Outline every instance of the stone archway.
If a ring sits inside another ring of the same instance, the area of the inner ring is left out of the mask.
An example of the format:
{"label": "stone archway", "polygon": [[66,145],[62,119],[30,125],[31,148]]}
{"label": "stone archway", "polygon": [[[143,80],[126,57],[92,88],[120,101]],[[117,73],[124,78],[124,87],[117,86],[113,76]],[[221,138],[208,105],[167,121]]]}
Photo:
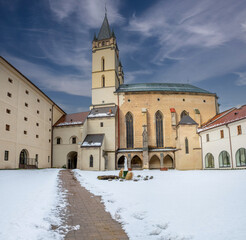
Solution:
{"label": "stone archway", "polygon": [[27,150],[26,149],[22,149],[21,153],[20,151],[19,160],[19,168],[23,169],[24,168],[25,168],[28,163],[28,155],[29,155]]}
{"label": "stone archway", "polygon": [[71,152],[69,152],[67,156],[67,168],[69,169],[73,169],[77,168],[77,152],[73,151]]}
{"label": "stone archway", "polygon": [[163,163],[164,168],[174,168],[174,164],[173,159],[170,155],[166,155],[164,158]]}
{"label": "stone archway", "polygon": [[159,156],[153,155],[150,160],[149,163],[149,169],[160,169],[161,168],[160,159],[157,157]]}
{"label": "stone archway", "polygon": [[131,163],[131,168],[136,170],[137,169],[142,169],[143,166],[142,161],[139,156],[136,155],[132,158]]}
{"label": "stone archway", "polygon": [[122,156],[118,159],[117,165],[117,169],[125,168],[124,167],[125,156],[124,155]]}

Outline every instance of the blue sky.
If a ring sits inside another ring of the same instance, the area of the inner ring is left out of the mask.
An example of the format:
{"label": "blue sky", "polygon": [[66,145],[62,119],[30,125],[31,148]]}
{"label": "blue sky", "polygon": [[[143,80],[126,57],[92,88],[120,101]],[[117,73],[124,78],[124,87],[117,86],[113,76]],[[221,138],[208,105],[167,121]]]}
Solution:
{"label": "blue sky", "polygon": [[[107,0],[107,10],[110,26],[114,29],[120,51],[120,55],[125,75],[125,83],[156,82],[171,82],[189,83],[218,94],[222,110],[235,106],[246,104],[246,0],[240,0],[151,0],[120,0]],[[0,55],[5,58],[38,86],[54,101],[68,113],[88,110],[91,102],[91,46],[94,32],[98,33],[105,14],[105,0],[44,0],[40,1],[18,0],[0,0]]]}

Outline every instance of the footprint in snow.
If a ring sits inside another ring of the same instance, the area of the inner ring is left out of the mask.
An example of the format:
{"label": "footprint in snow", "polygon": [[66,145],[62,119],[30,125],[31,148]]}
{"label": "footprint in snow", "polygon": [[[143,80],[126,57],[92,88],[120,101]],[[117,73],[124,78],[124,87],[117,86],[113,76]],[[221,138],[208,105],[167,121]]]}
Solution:
{"label": "footprint in snow", "polygon": [[154,229],[149,233],[150,236],[155,235],[159,235],[161,233],[162,229],[158,228]]}
{"label": "footprint in snow", "polygon": [[168,227],[169,223],[164,223],[162,224],[156,224],[155,226],[163,230],[166,230]]}
{"label": "footprint in snow", "polygon": [[135,219],[142,220],[145,218],[146,212],[136,212],[132,215]]}

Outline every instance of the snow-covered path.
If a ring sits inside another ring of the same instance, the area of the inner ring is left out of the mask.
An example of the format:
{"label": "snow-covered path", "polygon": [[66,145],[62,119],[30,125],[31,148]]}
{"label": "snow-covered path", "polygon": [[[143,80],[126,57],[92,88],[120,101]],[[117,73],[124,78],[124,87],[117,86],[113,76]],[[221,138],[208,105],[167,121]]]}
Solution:
{"label": "snow-covered path", "polygon": [[61,222],[58,205],[65,204],[62,196],[59,192],[58,181],[58,176],[59,170],[55,169],[44,169],[42,170],[6,170],[0,171],[0,239],[7,240],[34,240],[39,239],[50,240],[63,239],[62,235],[57,232],[51,230],[51,224],[59,225]]}
{"label": "snow-covered path", "polygon": [[118,174],[118,171],[104,172],[92,172],[75,170],[75,174],[83,186],[96,195],[101,195],[106,207],[113,217],[122,222],[125,230],[131,240],[150,240],[154,239],[173,240],[189,239],[198,240],[246,240],[246,193],[245,189],[246,177],[246,170],[215,171],[177,171],[175,170],[166,172],[154,171],[134,171],[135,177],[139,174],[149,176],[153,175],[154,179],[146,181],[140,181],[136,182],[130,181],[121,182],[116,180],[110,181],[97,180],[97,175],[114,174]]}

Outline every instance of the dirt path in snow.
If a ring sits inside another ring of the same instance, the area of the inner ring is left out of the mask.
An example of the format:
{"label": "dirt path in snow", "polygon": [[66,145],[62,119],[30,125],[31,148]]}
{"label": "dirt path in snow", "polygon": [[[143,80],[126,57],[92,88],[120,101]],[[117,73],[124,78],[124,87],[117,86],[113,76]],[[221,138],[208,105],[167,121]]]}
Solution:
{"label": "dirt path in snow", "polygon": [[81,186],[74,176],[72,171],[68,170],[60,171],[60,178],[62,181],[62,185],[64,189],[68,190],[67,198],[69,203],[68,208],[69,215],[67,224],[73,226],[80,225],[80,229],[75,231],[71,231],[66,235],[65,239],[68,240],[125,240],[129,239],[119,223],[112,219],[110,214],[106,212],[104,206],[100,201],[101,201],[100,197],[96,197]]}

